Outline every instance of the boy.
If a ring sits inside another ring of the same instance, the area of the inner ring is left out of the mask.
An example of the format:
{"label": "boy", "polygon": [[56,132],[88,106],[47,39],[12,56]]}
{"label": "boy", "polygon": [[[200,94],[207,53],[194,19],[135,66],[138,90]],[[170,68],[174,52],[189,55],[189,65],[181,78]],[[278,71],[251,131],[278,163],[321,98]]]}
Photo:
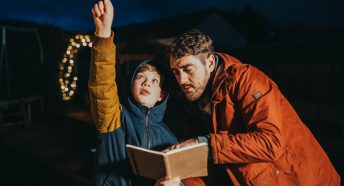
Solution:
{"label": "boy", "polygon": [[128,104],[124,106],[120,103],[117,92],[117,87],[115,81],[115,46],[113,42],[114,34],[110,31],[114,13],[110,0],[106,0],[97,2],[92,10],[95,27],[95,40],[92,50],[89,83],[90,103],[91,113],[99,133],[99,139],[96,158],[96,185],[153,185],[155,181],[136,177],[131,174],[130,166],[126,158],[125,148],[125,144],[131,144],[151,149],[162,149],[178,142],[175,136],[162,121],[166,107],[167,97],[162,89],[163,77],[156,62],[149,61],[145,61],[140,64],[135,71],[131,83],[131,95],[128,100]]}

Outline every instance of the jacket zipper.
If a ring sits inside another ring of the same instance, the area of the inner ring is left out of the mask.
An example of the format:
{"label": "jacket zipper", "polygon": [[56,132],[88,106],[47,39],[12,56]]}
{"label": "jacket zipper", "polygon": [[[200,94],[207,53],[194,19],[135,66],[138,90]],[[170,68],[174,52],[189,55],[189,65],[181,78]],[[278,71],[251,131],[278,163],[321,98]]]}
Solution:
{"label": "jacket zipper", "polygon": [[145,125],[146,129],[147,144],[147,149],[150,149],[151,145],[150,136],[150,128],[149,124],[150,126],[149,121],[150,109],[147,110]]}

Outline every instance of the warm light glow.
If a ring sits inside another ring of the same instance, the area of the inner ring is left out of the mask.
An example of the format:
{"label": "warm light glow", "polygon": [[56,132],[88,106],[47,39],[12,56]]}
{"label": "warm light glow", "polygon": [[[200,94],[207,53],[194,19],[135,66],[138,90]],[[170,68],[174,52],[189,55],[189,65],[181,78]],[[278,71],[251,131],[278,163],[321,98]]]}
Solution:
{"label": "warm light glow", "polygon": [[[63,101],[64,100],[70,100],[75,93],[77,85],[76,81],[78,80],[77,73],[73,67],[77,65],[77,60],[73,57],[77,56],[78,51],[80,47],[92,47],[92,42],[89,35],[84,35],[78,34],[71,38],[69,40],[70,44],[67,47],[59,66],[59,85],[61,89],[61,93]],[[69,63],[66,62],[68,61]]]}

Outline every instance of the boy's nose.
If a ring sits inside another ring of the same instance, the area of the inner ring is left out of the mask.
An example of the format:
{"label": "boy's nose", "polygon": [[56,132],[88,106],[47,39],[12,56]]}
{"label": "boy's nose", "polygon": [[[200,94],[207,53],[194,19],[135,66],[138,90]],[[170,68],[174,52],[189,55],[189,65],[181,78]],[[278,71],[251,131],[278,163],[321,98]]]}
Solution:
{"label": "boy's nose", "polygon": [[143,86],[150,87],[150,84],[146,82],[145,83],[144,81]]}

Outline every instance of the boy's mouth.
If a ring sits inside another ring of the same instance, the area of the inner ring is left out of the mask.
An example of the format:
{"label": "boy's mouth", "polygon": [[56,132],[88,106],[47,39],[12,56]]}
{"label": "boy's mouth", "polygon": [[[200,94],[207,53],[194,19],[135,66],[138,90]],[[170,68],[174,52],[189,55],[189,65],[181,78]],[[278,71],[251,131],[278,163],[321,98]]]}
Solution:
{"label": "boy's mouth", "polygon": [[141,89],[140,91],[140,95],[150,95],[150,92],[149,91],[145,89]]}

